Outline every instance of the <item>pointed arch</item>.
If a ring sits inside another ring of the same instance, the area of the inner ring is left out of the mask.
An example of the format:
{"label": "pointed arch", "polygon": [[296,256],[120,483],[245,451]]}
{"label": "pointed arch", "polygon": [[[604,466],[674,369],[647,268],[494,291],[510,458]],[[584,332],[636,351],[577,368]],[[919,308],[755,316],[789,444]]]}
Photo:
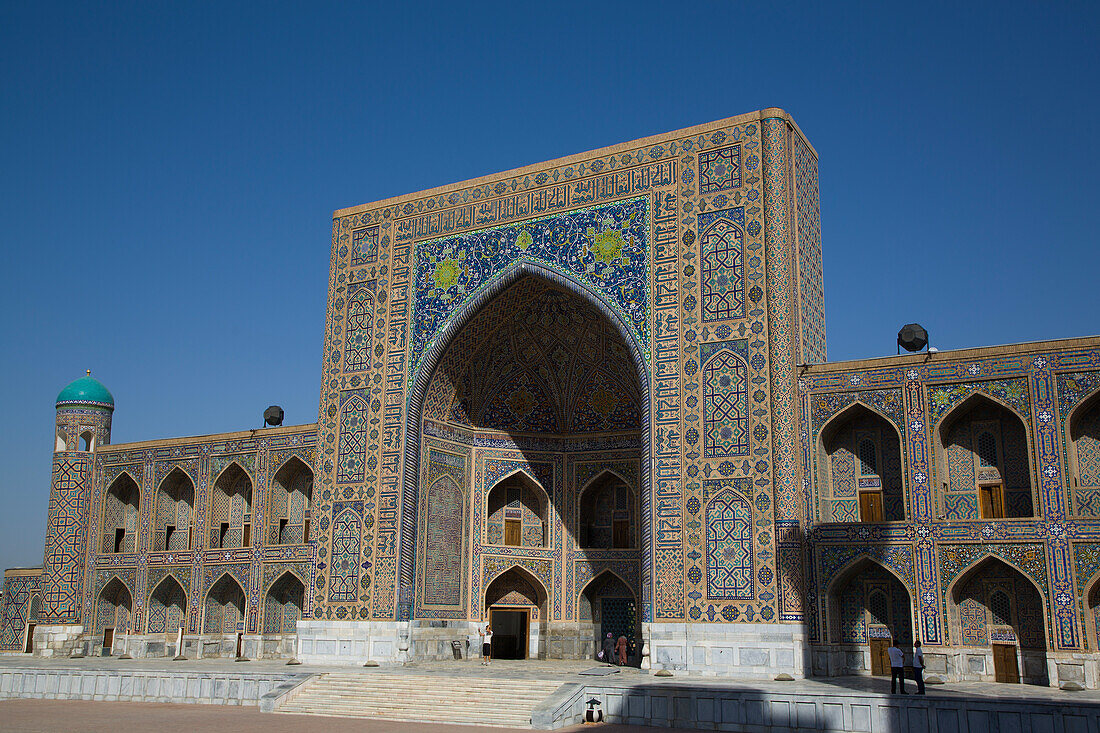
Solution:
{"label": "pointed arch", "polygon": [[359,597],[359,569],[361,553],[362,521],[358,513],[349,507],[342,510],[334,518],[331,531],[331,562],[328,599],[330,603],[354,603]]}
{"label": "pointed arch", "polygon": [[753,580],[754,572],[754,561],[752,525],[752,504],[745,495],[731,487],[723,489],[707,501],[704,511],[706,548],[707,597],[716,600],[741,600],[754,598]]}
{"label": "pointed arch", "polygon": [[1089,643],[1095,649],[1100,649],[1100,570],[1098,570],[1084,586],[1085,611],[1084,616],[1085,636]]}
{"label": "pointed arch", "polygon": [[234,458],[220,471],[217,477],[212,483],[209,502],[209,546],[212,548],[251,547],[252,511],[255,485],[253,476]]}
{"label": "pointed arch", "polygon": [[[1048,619],[1049,610],[1044,591],[1033,578],[1015,563],[999,555],[989,553],[975,559],[947,584],[945,598],[948,610],[948,620],[952,633],[962,644],[984,646],[991,639],[986,629],[987,624],[1011,625],[1022,648],[1046,648],[1050,634]],[[989,587],[996,579],[999,566],[1008,571],[1005,575],[1013,583],[1022,583],[1007,594],[1010,599],[1011,619],[994,619],[989,598],[998,591]],[[984,583],[985,590],[975,590]]]}
{"label": "pointed arch", "polygon": [[549,596],[545,583],[528,569],[517,563],[513,563],[507,567],[487,577],[485,585],[485,595],[482,601],[482,608],[487,609],[492,603],[489,599],[494,591],[499,590],[501,585],[507,580],[507,576],[514,575],[524,580],[535,592],[536,596],[534,605],[545,612]]}
{"label": "pointed arch", "polygon": [[749,415],[748,394],[748,380],[749,368],[745,359],[730,349],[721,349],[711,356],[701,366],[701,380],[703,388],[704,452],[707,457],[723,457],[747,455],[749,445],[748,422]]}
{"label": "pointed arch", "polygon": [[521,466],[497,480],[489,490],[484,493],[485,539],[487,544],[522,546],[529,547],[546,547],[550,540],[549,524],[551,501],[549,492]]}
{"label": "pointed arch", "polygon": [[595,574],[584,586],[577,591],[577,597],[574,599],[579,603],[581,598],[588,590],[598,587],[597,581],[604,582],[611,578],[613,578],[629,591],[635,602],[639,600],[636,591],[626,579],[612,568],[608,567]]}
{"label": "pointed arch", "polygon": [[[825,589],[826,615],[826,637],[833,643],[861,643],[866,640],[867,634],[865,615],[870,615],[870,603],[874,593],[884,593],[888,603],[886,621],[879,618],[876,622],[888,627],[891,634],[901,643],[908,643],[916,624],[913,589],[894,569],[868,553],[860,553],[842,566],[827,583]],[[853,582],[859,585],[853,588]]]}
{"label": "pointed arch", "polygon": [[305,593],[305,582],[293,569],[288,569],[271,583],[265,595],[263,628],[265,634],[285,634],[296,633],[296,624],[303,616]]}
{"label": "pointed arch", "polygon": [[[975,392],[952,407],[942,416],[933,431],[935,465],[940,479],[936,496],[941,518],[955,520],[1030,517],[1039,516],[1039,502],[1032,446],[1032,430],[1028,420],[1001,398],[981,392]],[[995,445],[986,448],[986,459],[996,453],[996,466],[982,466],[979,457],[979,431],[984,431],[990,425],[994,426]],[[989,414],[982,417],[983,407]]]}
{"label": "pointed arch", "polygon": [[588,479],[583,486],[578,488],[577,495],[579,497],[592,486],[598,482],[604,480],[605,476],[609,475],[617,478],[625,484],[629,488],[636,491],[636,489],[626,477],[616,469],[605,467]]}
{"label": "pointed arch", "polygon": [[91,452],[95,450],[96,444],[94,431],[90,429],[81,432],[79,437],[80,441],[80,447],[83,452]]}
{"label": "pointed arch", "polygon": [[113,575],[103,587],[97,597],[94,633],[102,634],[106,628],[113,628],[118,633],[128,633],[131,616],[133,609],[133,596],[127,584],[117,575]]}
{"label": "pointed arch", "polygon": [[150,594],[148,606],[147,633],[158,633],[171,634],[183,626],[186,617],[187,595],[182,583],[170,572],[158,582]]}
{"label": "pointed arch", "polygon": [[576,525],[574,535],[581,549],[637,549],[640,543],[638,538],[639,508],[638,496],[631,484],[617,471],[605,468],[590,480],[577,495]]}
{"label": "pointed arch", "polygon": [[[857,399],[829,418],[818,431],[816,443],[817,456],[816,495],[817,510],[822,521],[832,522],[869,521],[903,521],[908,513],[904,477],[903,436],[897,424],[879,409],[862,401]],[[868,444],[873,449],[870,457],[863,453]],[[869,465],[874,467],[869,473],[865,472]]]}
{"label": "pointed arch", "polygon": [[240,630],[245,614],[245,591],[235,577],[226,571],[209,589],[204,600],[204,611],[203,632],[209,634],[232,634]]}
{"label": "pointed arch", "polygon": [[702,309],[702,320],[707,323],[744,317],[744,230],[734,222],[730,211],[716,218],[699,233],[700,247]]}
{"label": "pointed arch", "polygon": [[267,543],[273,545],[302,544],[308,541],[309,533],[311,501],[315,475],[311,467],[298,456],[292,455],[285,460],[273,474],[266,501],[267,523]]}
{"label": "pointed arch", "polygon": [[[422,417],[427,389],[449,345],[481,309],[524,276],[537,277],[562,287],[593,305],[609,320],[628,347],[638,385],[641,405],[647,408],[651,399],[649,371],[641,344],[623,319],[604,297],[573,277],[535,261],[520,259],[507,266],[500,275],[484,285],[471,296],[429,341],[411,380],[406,413],[402,506],[399,533],[399,589],[411,589],[414,583],[417,521],[419,498]],[[650,473],[651,430],[649,409],[641,409],[641,485],[638,492],[641,500],[641,539],[642,577],[646,579],[643,589],[643,616],[648,618],[652,594],[651,582]]]}
{"label": "pointed arch", "polygon": [[171,550],[182,551],[193,549],[194,506],[195,486],[190,475],[176,464],[158,485],[155,496],[154,515],[155,519],[153,543],[154,552]]}
{"label": "pointed arch", "polygon": [[1031,576],[1013,561],[992,553],[987,553],[975,559],[957,573],[947,584],[945,597],[952,601],[960,588],[968,581],[974,577],[987,565],[1000,563],[1006,566],[1026,580],[1034,589],[1044,604],[1044,618],[1046,614],[1046,601],[1043,590]]}
{"label": "pointed arch", "polygon": [[1073,513],[1078,516],[1094,518],[1100,517],[1100,389],[1097,389],[1074,406],[1065,419],[1068,473]]}
{"label": "pointed arch", "polygon": [[101,535],[101,552],[114,553],[135,552],[141,502],[141,484],[129,471],[125,470],[112,479],[103,496]]}

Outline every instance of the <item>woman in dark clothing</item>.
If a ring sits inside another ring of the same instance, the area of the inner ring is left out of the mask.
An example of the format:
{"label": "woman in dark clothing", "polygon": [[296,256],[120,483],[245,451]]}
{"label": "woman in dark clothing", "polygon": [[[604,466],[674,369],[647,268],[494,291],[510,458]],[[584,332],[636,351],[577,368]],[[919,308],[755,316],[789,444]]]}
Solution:
{"label": "woman in dark clothing", "polygon": [[604,661],[609,665],[613,665],[613,659],[615,644],[613,637],[611,633],[607,633],[603,643],[603,649],[602,649]]}

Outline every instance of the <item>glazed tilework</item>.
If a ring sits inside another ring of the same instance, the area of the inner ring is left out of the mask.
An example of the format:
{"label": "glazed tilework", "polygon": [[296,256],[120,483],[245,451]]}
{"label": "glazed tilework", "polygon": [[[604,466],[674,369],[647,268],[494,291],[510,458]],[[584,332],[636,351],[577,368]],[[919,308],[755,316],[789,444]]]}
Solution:
{"label": "glazed tilework", "polygon": [[13,652],[23,651],[27,622],[34,622],[36,615],[33,611],[41,612],[41,590],[42,576],[39,571],[32,574],[7,574],[4,579],[2,602],[0,606],[0,651]]}

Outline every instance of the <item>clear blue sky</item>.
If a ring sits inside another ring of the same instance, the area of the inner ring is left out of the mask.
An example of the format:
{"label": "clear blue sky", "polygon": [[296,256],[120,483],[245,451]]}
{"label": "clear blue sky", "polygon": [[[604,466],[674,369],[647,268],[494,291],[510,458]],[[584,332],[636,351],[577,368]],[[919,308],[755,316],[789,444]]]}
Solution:
{"label": "clear blue sky", "polygon": [[832,360],[891,354],[899,325],[919,320],[940,349],[1095,334],[1100,143],[1100,13],[1098,3],[725,3],[445,3],[364,9],[345,4],[131,3],[61,4],[0,2],[0,368],[4,419],[0,424],[0,568],[41,563],[49,486],[54,398],[61,387],[90,368],[116,396],[114,442],[255,428],[267,404],[282,404],[290,424],[316,420],[332,210],[771,106],[790,110],[819,152],[828,345]]}

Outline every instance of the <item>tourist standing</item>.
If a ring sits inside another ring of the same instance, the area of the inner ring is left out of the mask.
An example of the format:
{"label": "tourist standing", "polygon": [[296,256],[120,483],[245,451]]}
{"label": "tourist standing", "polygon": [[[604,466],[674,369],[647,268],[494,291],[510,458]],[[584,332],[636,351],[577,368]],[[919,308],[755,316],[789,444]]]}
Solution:
{"label": "tourist standing", "polygon": [[614,652],[615,644],[612,633],[608,632],[603,642],[602,654],[604,660],[609,666],[614,664]]}
{"label": "tourist standing", "polygon": [[904,663],[904,654],[900,648],[896,645],[896,640],[892,640],[891,646],[887,649],[891,667],[891,693],[895,694],[895,681],[900,685],[900,694],[907,694],[905,690]]}
{"label": "tourist standing", "polygon": [[913,673],[917,686],[917,690],[916,694],[925,695],[925,684],[923,676],[923,671],[925,664],[920,641],[919,639],[914,642],[914,648],[912,658]]}
{"label": "tourist standing", "polygon": [[617,640],[616,645],[616,650],[618,657],[618,664],[624,667],[627,663],[627,640],[625,635],[620,635]]}
{"label": "tourist standing", "polygon": [[482,664],[488,666],[491,662],[491,650],[492,632],[491,625],[487,624],[484,630],[479,632],[482,638],[482,653],[483,659]]}

